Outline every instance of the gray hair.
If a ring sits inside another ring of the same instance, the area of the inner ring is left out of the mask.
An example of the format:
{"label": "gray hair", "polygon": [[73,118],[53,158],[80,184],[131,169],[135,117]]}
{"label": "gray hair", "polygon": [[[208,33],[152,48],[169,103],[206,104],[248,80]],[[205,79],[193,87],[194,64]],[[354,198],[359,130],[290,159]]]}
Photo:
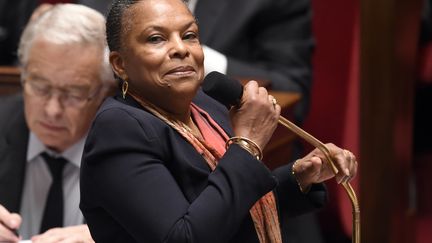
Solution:
{"label": "gray hair", "polygon": [[56,44],[82,44],[95,46],[100,48],[103,58],[101,73],[101,80],[104,82],[113,81],[113,73],[108,58],[109,53],[106,42],[105,31],[105,19],[103,15],[95,10],[82,5],[74,4],[57,4],[34,20],[29,22],[22,34],[18,48],[18,57],[21,65],[26,67],[28,60],[28,55],[34,40],[40,38]]}

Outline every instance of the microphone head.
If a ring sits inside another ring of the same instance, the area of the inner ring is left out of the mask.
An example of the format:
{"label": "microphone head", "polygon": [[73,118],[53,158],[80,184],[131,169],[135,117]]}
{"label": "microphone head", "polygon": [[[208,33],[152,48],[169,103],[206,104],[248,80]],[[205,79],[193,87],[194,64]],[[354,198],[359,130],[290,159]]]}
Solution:
{"label": "microphone head", "polygon": [[239,81],[232,79],[225,75],[218,72],[210,72],[205,78],[202,85],[203,91],[208,95],[224,105],[229,109],[233,106],[239,105],[243,92],[243,87]]}

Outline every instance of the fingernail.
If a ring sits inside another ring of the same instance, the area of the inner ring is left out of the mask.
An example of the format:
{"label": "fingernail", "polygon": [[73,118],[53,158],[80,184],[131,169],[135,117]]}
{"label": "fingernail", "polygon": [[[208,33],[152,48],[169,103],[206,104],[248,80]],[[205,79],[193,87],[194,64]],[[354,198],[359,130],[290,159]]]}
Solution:
{"label": "fingernail", "polygon": [[346,176],[350,176],[350,172],[349,169],[345,169],[345,172]]}

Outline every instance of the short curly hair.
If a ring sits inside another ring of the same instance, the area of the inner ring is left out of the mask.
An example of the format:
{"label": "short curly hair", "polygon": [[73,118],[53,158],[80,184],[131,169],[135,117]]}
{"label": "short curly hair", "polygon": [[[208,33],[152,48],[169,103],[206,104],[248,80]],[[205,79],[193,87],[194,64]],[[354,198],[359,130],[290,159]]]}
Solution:
{"label": "short curly hair", "polygon": [[[122,45],[121,40],[122,42],[122,36],[127,33],[127,32],[130,27],[130,19],[124,19],[124,13],[131,7],[135,4],[139,2],[145,0],[115,0],[112,4],[110,9],[107,15],[106,26],[106,33],[107,43],[110,51],[119,51]],[[188,0],[180,0],[187,5]]]}

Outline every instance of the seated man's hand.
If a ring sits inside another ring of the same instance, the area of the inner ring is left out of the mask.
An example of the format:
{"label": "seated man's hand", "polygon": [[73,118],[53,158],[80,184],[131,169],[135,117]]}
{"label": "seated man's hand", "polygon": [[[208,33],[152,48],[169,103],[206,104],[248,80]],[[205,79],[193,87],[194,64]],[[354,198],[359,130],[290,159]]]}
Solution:
{"label": "seated man's hand", "polygon": [[73,226],[61,228],[54,228],[48,230],[42,234],[32,237],[32,243],[52,243],[56,242],[69,243],[94,243],[87,225],[79,225],[77,226]]}
{"label": "seated man's hand", "polygon": [[21,223],[21,218],[18,214],[14,213],[10,213],[7,209],[0,205],[0,242],[18,242],[20,239],[13,231],[18,229]]}
{"label": "seated man's hand", "polygon": [[357,172],[357,160],[353,153],[347,150],[340,148],[330,143],[325,145],[330,152],[332,159],[339,171],[336,175],[334,174],[330,164],[326,161],[326,157],[319,149],[315,149],[304,157],[295,162],[292,169],[302,189],[306,189],[315,183],[320,183],[335,177],[338,183],[348,182],[354,178]]}

